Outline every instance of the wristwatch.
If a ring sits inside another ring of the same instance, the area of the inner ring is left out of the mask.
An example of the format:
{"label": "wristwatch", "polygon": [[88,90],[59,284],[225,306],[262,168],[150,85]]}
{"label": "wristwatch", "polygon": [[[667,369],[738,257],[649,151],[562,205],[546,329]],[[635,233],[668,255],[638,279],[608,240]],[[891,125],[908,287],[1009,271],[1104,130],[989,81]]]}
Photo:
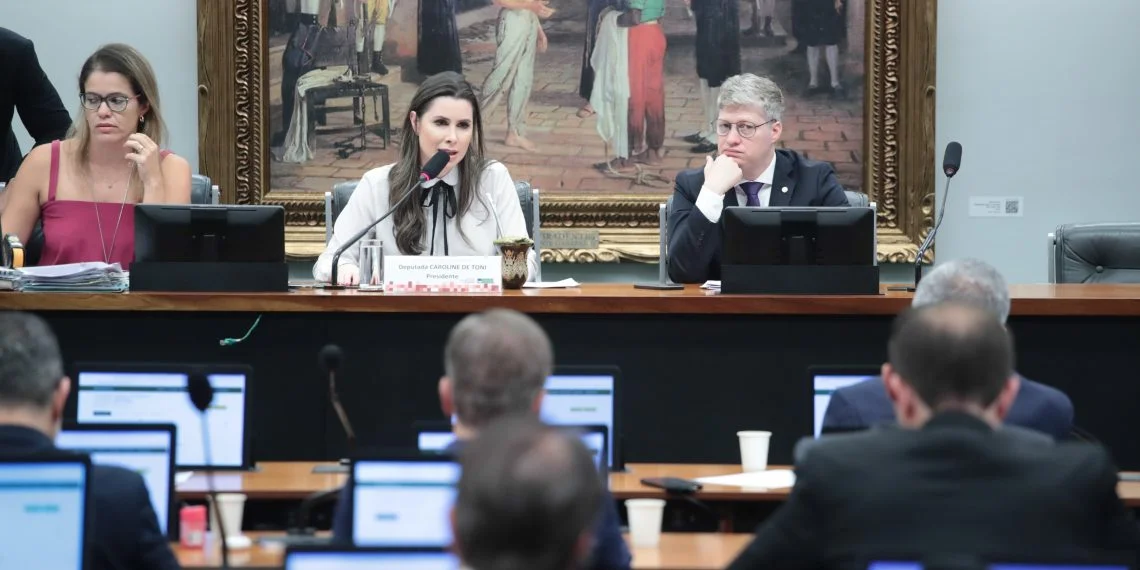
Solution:
{"label": "wristwatch", "polygon": [[0,261],[2,261],[4,267],[13,268],[22,268],[24,264],[24,248],[18,237],[12,234],[5,234],[1,243],[2,251],[0,254]]}

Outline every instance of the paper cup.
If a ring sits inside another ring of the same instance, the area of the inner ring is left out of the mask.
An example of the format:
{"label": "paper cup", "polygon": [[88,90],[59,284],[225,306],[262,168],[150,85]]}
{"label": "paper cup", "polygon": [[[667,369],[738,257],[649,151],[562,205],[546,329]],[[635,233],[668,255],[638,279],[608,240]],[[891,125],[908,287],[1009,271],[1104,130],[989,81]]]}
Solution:
{"label": "paper cup", "polygon": [[660,499],[630,499],[625,501],[628,517],[632,545],[636,548],[653,548],[659,544],[662,526],[665,501]]}
{"label": "paper cup", "polygon": [[769,443],[772,433],[767,431],[741,431],[737,433],[739,440],[743,472],[749,472],[766,471],[768,462]]}
{"label": "paper cup", "polygon": [[227,544],[243,543],[245,538],[242,534],[242,522],[246,495],[239,493],[218,493],[217,498],[217,508],[212,510],[211,531],[218,537],[218,525],[217,517],[219,513],[227,535],[226,540]]}

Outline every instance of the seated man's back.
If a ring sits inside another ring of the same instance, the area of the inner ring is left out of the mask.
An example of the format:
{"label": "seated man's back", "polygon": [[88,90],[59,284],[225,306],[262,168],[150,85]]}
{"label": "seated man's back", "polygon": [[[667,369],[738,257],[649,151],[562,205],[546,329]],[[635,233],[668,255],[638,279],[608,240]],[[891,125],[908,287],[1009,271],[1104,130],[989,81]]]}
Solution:
{"label": "seated man's back", "polygon": [[[822,424],[822,434],[860,430],[881,424],[894,424],[895,414],[881,378],[874,378],[841,388],[832,393]],[[1004,423],[1038,431],[1059,440],[1067,439],[1072,431],[1074,411],[1070,398],[1058,389],[1026,379],[1022,377],[1020,390]]]}
{"label": "seated man's back", "polygon": [[[816,443],[797,470],[800,508],[776,514],[791,528],[818,529],[818,533],[802,533],[815,547],[788,548],[793,560],[802,553],[818,553],[816,561],[828,567],[842,566],[843,561],[894,554],[944,552],[986,555],[996,558],[1025,559],[1034,556],[1068,558],[1092,551],[1135,548],[1140,542],[1137,527],[1115,493],[1117,473],[1105,451],[1099,446],[1077,443],[1051,444],[1007,430],[997,430],[966,414],[943,413],[918,430],[884,428]],[[760,532],[756,541],[761,548],[780,553],[787,535]],[[802,566],[779,557],[765,559],[781,569]]]}

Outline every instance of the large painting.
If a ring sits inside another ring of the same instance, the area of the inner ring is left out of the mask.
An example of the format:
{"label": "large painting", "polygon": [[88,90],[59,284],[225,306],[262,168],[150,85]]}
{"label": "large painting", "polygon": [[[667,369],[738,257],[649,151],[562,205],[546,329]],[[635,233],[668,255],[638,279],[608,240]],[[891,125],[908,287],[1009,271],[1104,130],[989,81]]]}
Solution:
{"label": "large painting", "polygon": [[[846,189],[867,192],[878,205],[881,261],[911,261],[933,215],[933,57],[935,0],[648,0],[659,12],[659,35],[613,34],[613,22],[629,0],[534,0],[524,8],[503,12],[489,0],[199,0],[201,170],[222,183],[225,202],[282,204],[288,209],[288,253],[300,257],[317,255],[325,242],[323,195],[337,182],[359,179],[367,170],[394,161],[407,104],[423,76],[447,69],[461,71],[482,93],[488,155],[505,161],[513,176],[540,189],[545,262],[655,261],[657,257],[657,206],[671,193],[673,177],[679,170],[699,166],[715,147],[707,127],[715,109],[716,77],[737,70],[771,77],[783,88],[786,100],[783,145],[832,164]],[[637,94],[649,91],[627,78],[636,76],[664,85],[661,109]],[[663,61],[645,68],[640,52],[660,49],[658,37],[664,36]],[[628,120],[628,112],[645,108],[646,122]]]}

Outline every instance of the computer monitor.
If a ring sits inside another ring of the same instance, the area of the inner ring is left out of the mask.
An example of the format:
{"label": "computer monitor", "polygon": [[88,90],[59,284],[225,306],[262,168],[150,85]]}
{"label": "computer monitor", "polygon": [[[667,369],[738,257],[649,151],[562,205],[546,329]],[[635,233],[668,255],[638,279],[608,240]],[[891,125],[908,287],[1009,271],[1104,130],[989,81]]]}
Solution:
{"label": "computer monitor", "polygon": [[162,532],[172,540],[176,540],[173,505],[175,465],[176,427],[171,424],[83,424],[67,422],[57,436],[56,443],[58,448],[88,454],[94,464],[118,466],[140,474],[146,486]]}
{"label": "computer monitor", "polygon": [[540,415],[542,420],[551,425],[576,426],[603,425],[608,430],[607,453],[607,462],[610,469],[616,472],[625,469],[621,450],[620,397],[621,373],[617,366],[556,366],[554,372],[547,380]]}
{"label": "computer monitor", "polygon": [[[80,423],[172,423],[177,427],[176,464],[178,469],[247,469],[253,466],[250,439],[250,390],[252,382],[252,368],[242,365],[135,364],[97,363],[78,363],[76,367],[77,390],[75,419]],[[206,414],[209,430],[210,461],[207,465],[200,412],[192,405],[187,388],[189,374],[201,371],[214,388],[214,399]]]}
{"label": "computer monitor", "polygon": [[331,546],[290,546],[286,551],[283,570],[458,570],[461,564],[455,555],[442,548]]}
{"label": "computer monitor", "polygon": [[92,525],[90,460],[87,456],[67,454],[67,457],[41,458],[0,459],[0,518],[4,530],[0,534],[0,565],[4,568],[48,568],[66,570],[85,570],[88,562],[88,546]]}
{"label": "computer monitor", "polygon": [[842,388],[879,377],[880,368],[872,366],[854,366],[844,367],[822,366],[814,366],[808,368],[808,377],[813,395],[812,399],[813,415],[813,434],[817,438],[821,435],[824,417],[833,392]]}
{"label": "computer monitor", "polygon": [[447,547],[453,542],[449,515],[456,496],[461,467],[454,459],[443,456],[410,455],[375,459],[354,459],[350,467],[352,540],[356,546],[390,546]]}
{"label": "computer monitor", "polygon": [[[434,423],[420,424],[417,428],[417,448],[421,453],[436,454],[442,454],[455,441],[456,437],[449,425]],[[578,432],[583,443],[593,456],[600,472],[608,472],[608,435],[609,431],[606,425],[594,425],[590,426],[559,426]]]}
{"label": "computer monitor", "polygon": [[722,291],[726,293],[816,294],[877,294],[879,290],[876,245],[875,210],[867,207],[728,207],[722,213]]}
{"label": "computer monitor", "polygon": [[288,268],[285,262],[284,209],[280,206],[184,205],[141,204],[135,207],[135,256],[131,271],[131,291],[288,291]]}

